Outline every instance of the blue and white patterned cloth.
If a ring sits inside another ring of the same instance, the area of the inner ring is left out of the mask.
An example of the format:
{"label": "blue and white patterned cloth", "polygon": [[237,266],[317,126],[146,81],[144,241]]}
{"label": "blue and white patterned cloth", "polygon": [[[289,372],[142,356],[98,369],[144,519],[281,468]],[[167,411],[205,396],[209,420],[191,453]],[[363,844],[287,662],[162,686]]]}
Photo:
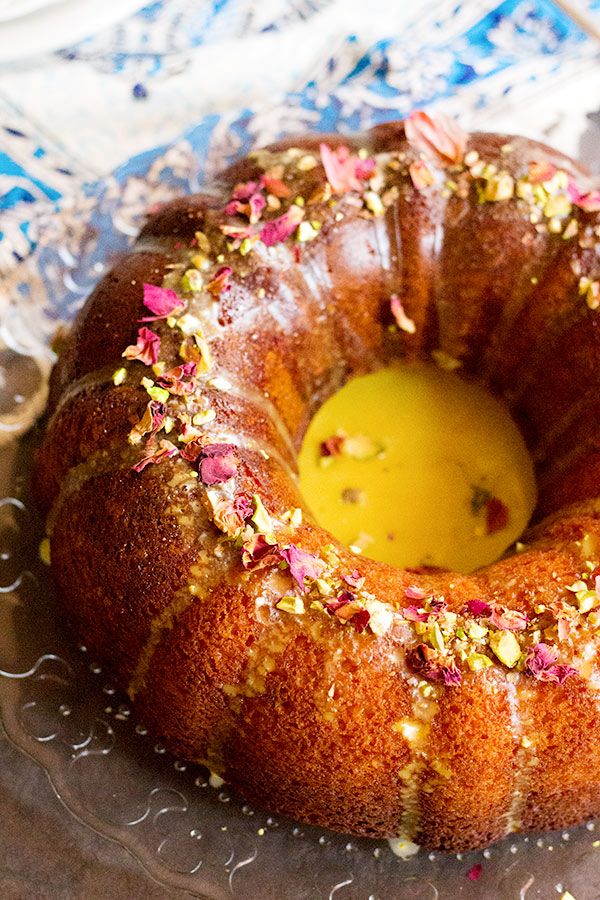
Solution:
{"label": "blue and white patterned cloth", "polygon": [[[30,256],[37,247],[36,278],[48,288],[52,247],[62,260],[79,253],[82,224],[102,229],[102,203],[119,196],[118,217],[125,241],[133,234],[148,202],[178,189],[192,189],[238,154],[283,134],[308,130],[355,130],[407,114],[412,108],[435,105],[460,116],[463,126],[515,131],[541,137],[594,164],[599,135],[593,118],[600,95],[600,45],[579,19],[551,0],[422,0],[408,4],[374,0],[155,0],[120,24],[36,63],[0,70],[0,274],[5,275],[0,309],[32,290]],[[600,0],[580,1],[577,9],[600,28]]]}

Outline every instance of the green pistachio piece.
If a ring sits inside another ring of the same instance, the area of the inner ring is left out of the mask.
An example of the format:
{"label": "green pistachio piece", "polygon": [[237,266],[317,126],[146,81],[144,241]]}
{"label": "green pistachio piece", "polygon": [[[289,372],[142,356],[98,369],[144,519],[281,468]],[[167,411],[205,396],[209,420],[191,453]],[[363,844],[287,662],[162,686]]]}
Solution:
{"label": "green pistachio piece", "polygon": [[477,672],[489,667],[492,665],[492,660],[487,655],[475,652],[468,655],[467,662],[472,672]]}
{"label": "green pistachio piece", "polygon": [[299,597],[291,595],[287,595],[282,597],[276,605],[276,607],[280,610],[297,615],[301,615],[305,612],[304,601]]}
{"label": "green pistachio piece", "polygon": [[260,497],[256,493],[253,497],[254,509],[254,513],[251,519],[258,531],[264,534],[270,534],[273,528],[271,518],[264,506]]}
{"label": "green pistachio piece", "polygon": [[521,656],[521,648],[517,639],[513,633],[509,631],[498,631],[491,634],[489,641],[491,649],[499,660],[509,668],[514,668],[517,664]]}
{"label": "green pistachio piece", "polygon": [[468,628],[468,634],[471,639],[476,641],[480,641],[484,639],[488,633],[488,629],[485,627],[477,623],[472,623]]}

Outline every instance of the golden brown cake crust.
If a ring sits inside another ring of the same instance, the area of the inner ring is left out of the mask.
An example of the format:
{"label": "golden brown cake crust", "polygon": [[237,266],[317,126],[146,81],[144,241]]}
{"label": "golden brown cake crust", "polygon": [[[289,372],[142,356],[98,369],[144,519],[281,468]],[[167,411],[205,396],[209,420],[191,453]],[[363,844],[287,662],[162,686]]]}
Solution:
{"label": "golden brown cake crust", "polygon": [[[288,140],[235,164],[208,193],[171,202],[149,219],[132,251],[100,283],[80,313],[52,376],[51,416],[35,468],[37,496],[50,515],[52,568],[65,609],[81,639],[130,693],[145,724],[177,754],[204,762],[252,801],[303,820],[358,834],[404,838],[421,846],[457,851],[484,845],[514,830],[563,826],[600,812],[600,712],[596,658],[600,597],[600,452],[596,432],[600,347],[598,319],[598,200],[578,165],[539,143],[505,135],[473,134],[466,140],[454,125],[416,113],[406,125],[396,121],[350,139],[330,135]],[[401,571],[354,555],[314,523],[295,485],[295,453],[314,410],[352,375],[369,372],[393,359],[432,359],[455,365],[505,399],[523,430],[536,463],[540,490],[536,522],[518,552],[469,577],[447,572]],[[416,327],[405,330],[393,316],[392,297]]]}

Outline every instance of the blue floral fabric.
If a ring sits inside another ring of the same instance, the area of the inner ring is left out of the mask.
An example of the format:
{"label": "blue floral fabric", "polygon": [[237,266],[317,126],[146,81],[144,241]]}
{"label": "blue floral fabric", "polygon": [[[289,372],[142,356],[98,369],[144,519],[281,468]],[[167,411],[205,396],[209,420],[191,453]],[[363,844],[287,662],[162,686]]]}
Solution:
{"label": "blue floral fabric", "polygon": [[[424,3],[400,29],[390,15],[390,32],[366,43],[364,30],[352,30],[352,15],[339,19],[350,27],[295,89],[277,93],[277,73],[265,73],[273,92],[254,104],[205,113],[195,121],[191,117],[182,137],[198,162],[196,176],[198,183],[227,159],[287,132],[355,130],[408,114],[412,108],[441,104],[451,112],[464,108],[474,117],[526,85],[551,79],[572,61],[596,57],[596,43],[579,23],[551,0],[455,0]],[[220,42],[229,47],[263,36],[302,27],[310,38],[311,21],[322,22],[331,0],[213,0],[203,3],[187,0],[155,0],[120,25],[60,52],[55,59],[64,67],[82,67],[124,84],[132,109],[181,73],[198,52]],[[98,197],[110,187],[147,174],[167,150],[159,134],[148,133],[147,149],[126,159],[112,172],[99,179],[61,138],[28,117],[27,105],[4,93],[0,73],[0,272],[8,270],[31,252],[39,238],[38,215],[55,206],[63,208],[77,196]],[[600,0],[591,0],[585,13],[600,18]],[[233,65],[230,48],[223,56],[223,70]],[[219,72],[211,72],[208,77],[218,79]]]}

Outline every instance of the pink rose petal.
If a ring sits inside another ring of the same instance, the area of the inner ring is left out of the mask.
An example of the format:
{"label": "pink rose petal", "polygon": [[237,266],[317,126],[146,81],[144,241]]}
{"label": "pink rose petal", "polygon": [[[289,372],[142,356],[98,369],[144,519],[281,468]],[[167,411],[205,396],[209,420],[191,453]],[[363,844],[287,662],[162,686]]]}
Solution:
{"label": "pink rose petal", "polygon": [[242,545],[242,565],[248,570],[254,570],[279,563],[278,545],[269,543],[266,539],[265,535],[260,532],[254,535]]}
{"label": "pink rose petal", "polygon": [[523,613],[517,610],[508,609],[503,607],[495,607],[492,612],[490,618],[492,625],[500,630],[515,631],[522,631],[527,627],[528,617]]}
{"label": "pink rose petal", "polygon": [[175,309],[183,306],[183,302],[179,296],[173,290],[164,288],[154,285],[143,283],[143,303],[146,308],[155,315],[151,317],[146,317],[140,320],[141,322],[153,321],[166,317],[172,314]]}
{"label": "pink rose petal", "polygon": [[535,677],[537,680],[562,684],[570,677],[578,674],[578,670],[569,665],[557,664],[558,650],[543,643],[538,643],[528,651],[525,661],[525,674]]}
{"label": "pink rose petal", "polygon": [[233,269],[229,266],[221,266],[215,273],[211,281],[206,286],[206,290],[214,296],[218,296],[223,292],[229,291],[231,286],[230,281]]}
{"label": "pink rose petal", "polygon": [[357,155],[351,154],[349,148],[343,144],[333,149],[326,144],[321,142],[320,147],[321,159],[328,182],[335,193],[342,194],[352,191],[363,192],[365,187],[364,182],[371,177],[375,169],[375,160],[361,160]]}
{"label": "pink rose petal", "polygon": [[432,116],[423,111],[413,111],[405,121],[405,131],[408,142],[416,151],[439,164],[445,166],[461,163],[464,157],[467,141],[467,136],[453,119],[439,113]]}
{"label": "pink rose petal", "polygon": [[197,364],[193,361],[188,361],[160,375],[156,380],[157,385],[169,391],[172,395],[179,396],[184,396],[193,393],[196,386],[195,377],[197,369]]}
{"label": "pink rose petal", "polygon": [[466,602],[466,608],[470,614],[476,617],[489,617],[492,613],[492,607],[484,601],[479,599],[474,599]]}
{"label": "pink rose petal", "polygon": [[292,235],[300,223],[303,219],[305,214],[302,208],[294,204],[290,208],[287,212],[276,218],[268,221],[263,225],[259,233],[260,239],[268,248],[278,243],[282,242]]}
{"label": "pink rose petal", "polygon": [[235,456],[235,446],[231,444],[222,443],[207,445],[202,448],[198,470],[202,483],[209,486],[225,482],[234,476],[237,470],[237,462]]}
{"label": "pink rose petal", "polygon": [[321,575],[325,567],[325,563],[313,554],[309,553],[294,545],[281,549],[281,556],[288,564],[292,576],[297,583],[301,590],[306,590],[306,580],[313,581]]}
{"label": "pink rose petal", "polygon": [[138,331],[137,340],[136,344],[128,346],[122,354],[124,358],[140,361],[146,365],[153,365],[158,361],[160,350],[160,337],[147,327],[141,327]]}
{"label": "pink rose petal", "polygon": [[472,881],[476,881],[480,878],[482,871],[482,863],[477,863],[471,867],[467,873],[468,879]]}
{"label": "pink rose petal", "polygon": [[145,456],[132,466],[132,469],[138,473],[144,470],[149,464],[157,464],[168,458],[175,456],[179,452],[177,447],[167,440],[160,440],[158,449],[152,448]]}

